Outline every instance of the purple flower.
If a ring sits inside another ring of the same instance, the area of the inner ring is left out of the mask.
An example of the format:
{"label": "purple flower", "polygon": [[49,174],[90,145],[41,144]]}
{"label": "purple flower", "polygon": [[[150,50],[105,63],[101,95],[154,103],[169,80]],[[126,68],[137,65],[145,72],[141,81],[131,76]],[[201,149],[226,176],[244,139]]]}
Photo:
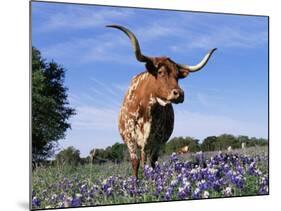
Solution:
{"label": "purple flower", "polygon": [[200,194],[201,192],[200,188],[196,187],[198,188],[195,188],[194,192],[192,194],[192,198],[195,199],[199,199],[200,198]]}
{"label": "purple flower", "polygon": [[226,187],[226,188],[222,190],[224,191],[222,191],[225,197],[226,196],[231,196],[232,194],[232,188],[230,187]]}
{"label": "purple flower", "polygon": [[269,183],[268,180],[268,176],[263,176],[262,178],[261,176],[260,183],[259,192],[257,192],[261,195],[268,194],[268,187]]}
{"label": "purple flower", "polygon": [[40,207],[40,203],[41,204],[39,199],[35,196],[32,198],[32,207]]}
{"label": "purple flower", "polygon": [[191,186],[190,182],[187,181],[185,177],[183,180],[183,186],[178,188],[178,193],[177,195],[179,199],[186,199],[191,192]]}
{"label": "purple flower", "polygon": [[259,189],[259,190],[258,194],[263,195],[269,194],[268,193],[268,186],[261,186]]}
{"label": "purple flower", "polygon": [[244,186],[245,182],[245,178],[241,175],[235,175],[237,176],[232,176],[232,181],[237,187],[242,189]]}
{"label": "purple flower", "polygon": [[173,192],[173,188],[171,187],[169,187],[165,193],[164,195],[164,199],[166,200],[170,200]]}
{"label": "purple flower", "polygon": [[74,207],[82,206],[81,205],[81,199],[79,198],[73,198],[71,202],[71,206]]}
{"label": "purple flower", "polygon": [[178,159],[175,152],[174,151],[170,157],[171,161],[174,162],[178,161]]}
{"label": "purple flower", "polygon": [[[115,176],[108,177],[101,174],[97,177],[89,179],[87,175],[81,175],[65,178],[59,173],[57,178],[64,178],[52,184],[43,185],[44,183],[36,185],[41,188],[32,191],[32,207],[37,208],[43,205],[47,208],[74,207],[88,205],[97,205],[114,202],[115,200],[121,203],[126,202],[141,202],[142,199],[146,200],[155,199],[161,200],[184,199],[194,199],[207,198],[215,196],[233,196],[237,194],[247,194],[248,189],[243,189],[247,185],[257,185],[249,190],[256,190],[258,194],[268,194],[268,189],[269,183],[268,178],[268,174],[265,167],[268,161],[266,156],[257,156],[253,157],[231,153],[222,153],[212,154],[212,157],[206,159],[206,154],[201,152],[194,155],[191,161],[180,161],[174,152],[169,159],[161,165],[157,162],[154,169],[147,165],[144,168],[144,177],[138,181],[135,176],[127,176],[121,177],[117,172],[108,172]],[[246,178],[251,175],[257,178],[259,184],[246,184]],[[106,171],[104,175],[109,175]],[[39,196],[37,191],[41,191]],[[110,166],[109,171],[113,170]],[[40,200],[36,197],[40,196]]]}
{"label": "purple flower", "polygon": [[208,183],[204,180],[200,180],[202,181],[197,182],[197,187],[201,190],[207,190],[208,188]]}
{"label": "purple flower", "polygon": [[183,199],[185,199],[187,197],[187,193],[185,192],[184,188],[180,187],[178,191],[178,195],[177,193],[178,198]]}
{"label": "purple flower", "polygon": [[170,184],[171,187],[173,187],[177,186],[178,182],[178,180],[176,179],[174,180],[172,180]]}
{"label": "purple flower", "polygon": [[144,176],[146,180],[147,178],[147,180],[152,177],[153,173],[153,168],[148,166],[149,165],[145,165],[144,170]]}

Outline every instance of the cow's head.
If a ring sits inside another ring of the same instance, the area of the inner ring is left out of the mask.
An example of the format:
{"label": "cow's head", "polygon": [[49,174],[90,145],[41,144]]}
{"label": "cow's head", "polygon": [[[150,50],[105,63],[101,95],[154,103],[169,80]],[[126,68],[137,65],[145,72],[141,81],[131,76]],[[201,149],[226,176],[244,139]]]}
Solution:
{"label": "cow's head", "polygon": [[134,50],[135,55],[137,60],[146,64],[147,71],[154,76],[153,81],[150,86],[153,96],[155,96],[157,101],[160,105],[164,106],[169,103],[182,103],[184,100],[184,91],[179,87],[178,80],[184,78],[191,72],[195,72],[203,68],[208,61],[212,54],[216,49],[216,48],[209,51],[201,61],[197,65],[193,66],[179,64],[167,57],[149,57],[142,54],[140,48],[138,41],[134,34],[129,30],[122,26],[114,25],[108,25],[107,27],[117,28],[125,33],[129,37]]}

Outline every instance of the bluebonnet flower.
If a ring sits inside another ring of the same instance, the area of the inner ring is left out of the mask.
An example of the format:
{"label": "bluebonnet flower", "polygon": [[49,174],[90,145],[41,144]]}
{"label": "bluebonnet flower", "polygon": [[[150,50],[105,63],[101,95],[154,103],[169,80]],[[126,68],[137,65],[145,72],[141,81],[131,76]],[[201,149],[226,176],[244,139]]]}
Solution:
{"label": "bluebonnet flower", "polygon": [[128,183],[129,183],[128,188],[129,193],[131,196],[135,196],[137,193],[137,180],[135,176],[131,176],[130,178],[129,176]]}
{"label": "bluebonnet flower", "polygon": [[188,196],[187,195],[183,187],[179,187],[178,192],[177,196],[178,194],[178,198],[183,199],[184,199]]}
{"label": "bluebonnet flower", "polygon": [[192,198],[195,199],[199,199],[200,198],[200,194],[201,192],[200,188],[196,187],[198,188],[195,188],[194,192],[192,194]]}
{"label": "bluebonnet flower", "polygon": [[145,179],[148,179],[152,177],[153,173],[153,168],[148,166],[149,165],[145,165],[144,169],[144,173]]}
{"label": "bluebonnet flower", "polygon": [[83,193],[87,192],[87,185],[86,184],[82,184],[80,188],[80,192]]}
{"label": "bluebonnet flower", "polygon": [[257,192],[261,195],[268,194],[268,184],[269,186],[268,176],[266,175],[262,177],[261,176],[260,183],[259,192]]}
{"label": "bluebonnet flower", "polygon": [[197,184],[197,186],[200,190],[204,190],[208,189],[208,185],[206,181],[207,180],[202,180],[198,182],[197,182],[196,186]]}
{"label": "bluebonnet flower", "polygon": [[190,182],[189,182],[187,177],[183,177],[182,180],[183,187],[184,186],[189,186],[190,184]]}
{"label": "bluebonnet flower", "polygon": [[[268,175],[264,172],[261,163],[267,165],[267,160],[266,156],[257,156],[253,157],[231,153],[218,153],[206,160],[204,153],[199,152],[196,156],[197,162],[189,161],[184,162],[179,160],[174,152],[171,156],[171,159],[161,164],[157,162],[154,170],[148,164],[144,168],[144,176],[141,180],[137,180],[135,176],[129,177],[111,176],[106,178],[102,176],[93,180],[86,177],[76,176],[69,178],[64,178],[56,183],[47,185],[41,189],[40,195],[35,191],[32,192],[32,207],[37,208],[44,204],[45,208],[71,207],[85,205],[96,205],[113,202],[114,198],[122,203],[122,199],[132,202],[138,202],[144,199],[149,200],[150,197],[156,196],[160,200],[208,198],[214,196],[233,196],[237,188],[240,189],[239,193],[243,194],[247,176],[251,175],[257,178],[259,182],[255,188],[259,194],[268,194]],[[75,195],[71,195],[75,191],[79,192]],[[40,196],[40,200],[36,197]]]}
{"label": "bluebonnet flower", "polygon": [[112,187],[110,187],[106,189],[105,192],[107,196],[108,196],[112,195],[113,190]]}
{"label": "bluebonnet flower", "polygon": [[183,166],[183,164],[181,162],[177,161],[174,162],[175,167],[175,171],[179,173],[179,171],[180,173]]}
{"label": "bluebonnet flower", "polygon": [[252,162],[251,162],[248,168],[248,173],[251,175],[255,175],[256,162],[254,161]]}
{"label": "bluebonnet flower", "polygon": [[244,186],[245,182],[245,178],[241,175],[237,175],[233,177],[232,180],[233,182],[237,187],[242,189]]}
{"label": "bluebonnet flower", "polygon": [[73,198],[71,202],[71,207],[76,207],[81,206],[81,198]]}
{"label": "bluebonnet flower", "polygon": [[170,200],[172,196],[173,191],[173,187],[169,186],[171,187],[168,187],[168,188],[164,195],[164,199],[166,200]]}
{"label": "bluebonnet flower", "polygon": [[178,181],[179,180],[175,179],[171,181],[170,186],[173,187],[177,186],[178,182]]}
{"label": "bluebonnet flower", "polygon": [[259,189],[258,194],[263,195],[268,194],[268,186],[261,186]]}
{"label": "bluebonnet flower", "polygon": [[225,187],[227,188],[223,189],[223,191],[222,191],[225,197],[226,196],[232,196],[232,188],[230,187]]}
{"label": "bluebonnet flower", "polygon": [[157,195],[158,197],[163,189],[163,186],[161,184],[157,184],[159,185],[156,185],[156,189],[155,193],[156,197]]}
{"label": "bluebonnet flower", "polygon": [[60,195],[58,197],[59,201],[64,201],[65,196],[62,192],[62,194],[58,194]]}
{"label": "bluebonnet flower", "polygon": [[183,178],[183,180],[182,187],[179,187],[178,190],[178,196],[180,199],[184,199],[188,198],[189,194],[190,196],[191,190],[191,184],[192,183],[188,182],[186,178]]}
{"label": "bluebonnet flower", "polygon": [[244,173],[244,168],[238,163],[236,168],[239,174],[243,175]]}
{"label": "bluebonnet flower", "polygon": [[178,159],[175,152],[174,151],[170,157],[171,161],[174,162],[178,161]]}
{"label": "bluebonnet flower", "polygon": [[154,173],[159,174],[161,172],[161,168],[158,162],[158,161],[155,162]]}
{"label": "bluebonnet flower", "polygon": [[38,198],[34,196],[32,199],[32,206],[34,207],[38,207],[36,208],[40,207],[40,203],[41,204],[39,199]]}
{"label": "bluebonnet flower", "polygon": [[176,179],[179,181],[182,181],[183,177],[184,176],[180,173],[180,175],[179,173]]}

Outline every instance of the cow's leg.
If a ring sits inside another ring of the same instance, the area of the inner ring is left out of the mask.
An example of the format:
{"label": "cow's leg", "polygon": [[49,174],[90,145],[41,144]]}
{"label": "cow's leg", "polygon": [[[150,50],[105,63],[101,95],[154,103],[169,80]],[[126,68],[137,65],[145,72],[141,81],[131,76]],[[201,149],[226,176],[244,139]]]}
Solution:
{"label": "cow's leg", "polygon": [[141,162],[143,177],[144,175],[144,169],[146,161],[146,154],[143,148],[141,151]]}
{"label": "cow's leg", "polygon": [[155,167],[155,163],[158,159],[158,151],[156,151],[152,153],[151,158],[151,165],[154,170]]}
{"label": "cow's leg", "polygon": [[131,159],[133,170],[133,174],[137,179],[138,177],[138,173],[139,163],[139,159],[138,159],[136,154],[131,154]]}
{"label": "cow's leg", "polygon": [[133,175],[137,177],[135,178],[138,178],[138,172],[139,164],[139,160],[137,156],[137,148],[136,144],[135,144],[131,142],[130,142],[127,144],[131,160],[133,169]]}

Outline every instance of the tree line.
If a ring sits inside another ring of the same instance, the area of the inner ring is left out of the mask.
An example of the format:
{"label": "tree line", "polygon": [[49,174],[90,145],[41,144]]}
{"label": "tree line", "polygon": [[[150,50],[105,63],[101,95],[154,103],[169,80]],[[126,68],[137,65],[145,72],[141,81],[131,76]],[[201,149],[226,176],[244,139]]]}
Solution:
{"label": "tree line", "polygon": [[[206,137],[200,144],[199,140],[191,137],[174,137],[164,145],[160,152],[161,155],[170,155],[174,152],[187,145],[189,152],[208,151],[213,151],[226,150],[230,145],[232,149],[237,149],[241,148],[242,143],[245,143],[245,147],[265,146],[268,144],[268,140],[263,138],[259,138],[244,136],[236,136],[229,134],[223,134],[219,136],[212,136]],[[89,152],[89,156],[85,157],[80,157],[80,152],[73,147],[69,147],[63,150],[57,154],[55,159],[55,163],[61,164],[65,164],[65,163],[73,165],[83,164],[90,163],[95,164],[99,164],[107,162],[111,162],[118,163],[124,161],[129,161],[129,155],[126,144],[121,143],[116,143],[111,146],[106,147],[105,149],[100,148],[94,148]],[[95,152],[94,157],[90,157],[93,152]]]}

